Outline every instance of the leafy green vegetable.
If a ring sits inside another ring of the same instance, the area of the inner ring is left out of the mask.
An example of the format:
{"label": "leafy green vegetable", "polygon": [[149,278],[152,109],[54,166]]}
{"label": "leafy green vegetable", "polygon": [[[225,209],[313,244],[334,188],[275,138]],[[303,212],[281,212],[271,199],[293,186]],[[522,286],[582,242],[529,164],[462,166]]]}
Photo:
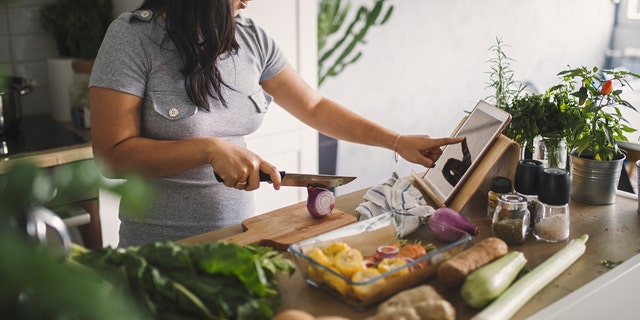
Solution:
{"label": "leafy green vegetable", "polygon": [[94,272],[89,272],[80,265],[66,262],[43,247],[38,246],[22,234],[6,226],[0,226],[0,251],[3,255],[0,259],[0,307],[3,319],[66,319],[70,320],[81,319],[107,320],[118,319],[147,319],[126,293],[109,286]]}
{"label": "leafy green vegetable", "polygon": [[607,268],[612,269],[622,263],[624,261],[614,261],[606,259],[601,259],[599,263]]}
{"label": "leafy green vegetable", "polygon": [[280,302],[280,298],[275,279],[276,273],[286,273],[290,275],[295,271],[293,263],[268,247],[244,246],[222,242],[193,245],[187,245],[166,241],[123,249],[103,248],[74,256],[74,260],[105,274],[115,286],[127,287],[155,319],[269,319],[273,317]]}

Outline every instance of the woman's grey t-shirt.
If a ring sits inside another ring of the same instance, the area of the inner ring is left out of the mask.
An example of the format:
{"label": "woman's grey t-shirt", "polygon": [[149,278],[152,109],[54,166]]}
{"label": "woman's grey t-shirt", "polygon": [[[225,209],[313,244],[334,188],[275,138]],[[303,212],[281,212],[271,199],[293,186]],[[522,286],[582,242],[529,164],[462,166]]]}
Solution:
{"label": "woman's grey t-shirt", "polygon": [[[253,133],[261,124],[272,99],[258,84],[273,77],[285,67],[286,59],[273,40],[249,18],[238,15],[236,19],[236,37],[240,48],[237,54],[223,56],[218,63],[218,67],[230,89],[223,87],[223,95],[229,107],[223,107],[217,99],[209,98],[211,112],[199,108],[190,101],[186,93],[184,79],[181,73],[182,61],[174,45],[167,36],[164,21],[161,17],[155,18],[151,11],[138,11],[134,13],[122,13],[110,26],[96,59],[91,75],[90,86],[108,88],[141,97],[142,101],[140,137],[162,140],[178,140],[193,137],[218,137],[241,146],[246,146],[244,136]],[[209,164],[177,174],[153,179],[152,183],[156,190],[149,212],[140,219],[120,209],[120,247],[124,247],[163,240],[176,240],[239,223],[254,214],[253,193],[226,187],[215,179],[213,169]]]}

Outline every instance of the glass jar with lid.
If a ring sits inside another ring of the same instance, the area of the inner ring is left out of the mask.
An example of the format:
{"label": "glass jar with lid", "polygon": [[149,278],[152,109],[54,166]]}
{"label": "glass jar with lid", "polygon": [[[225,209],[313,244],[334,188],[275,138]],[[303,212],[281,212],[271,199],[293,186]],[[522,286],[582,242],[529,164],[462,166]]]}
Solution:
{"label": "glass jar with lid", "polygon": [[488,193],[487,208],[487,220],[489,225],[492,224],[494,212],[496,207],[498,203],[498,199],[501,195],[511,193],[512,189],[512,183],[510,179],[506,177],[500,176],[496,176],[491,179],[490,188]]}
{"label": "glass jar with lid", "polygon": [[548,168],[543,170],[540,180],[540,184],[541,190],[539,196],[539,203],[535,216],[536,220],[533,234],[539,240],[550,242],[557,242],[567,240],[570,234],[570,212],[569,208],[570,190],[570,174],[568,170],[556,168]]}
{"label": "glass jar with lid", "polygon": [[494,236],[503,240],[508,244],[521,244],[525,242],[528,232],[530,221],[530,213],[528,209],[528,202],[526,198],[520,195],[514,194],[506,194],[498,197],[498,203],[494,212],[492,223],[492,232]]}

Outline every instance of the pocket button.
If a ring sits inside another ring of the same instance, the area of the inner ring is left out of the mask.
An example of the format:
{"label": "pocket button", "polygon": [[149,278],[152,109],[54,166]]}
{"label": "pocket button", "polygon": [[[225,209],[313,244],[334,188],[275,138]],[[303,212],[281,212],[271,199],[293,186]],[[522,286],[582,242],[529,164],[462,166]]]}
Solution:
{"label": "pocket button", "polygon": [[172,118],[174,118],[178,116],[179,115],[179,111],[178,109],[174,107],[175,108],[170,108],[168,112],[168,115]]}

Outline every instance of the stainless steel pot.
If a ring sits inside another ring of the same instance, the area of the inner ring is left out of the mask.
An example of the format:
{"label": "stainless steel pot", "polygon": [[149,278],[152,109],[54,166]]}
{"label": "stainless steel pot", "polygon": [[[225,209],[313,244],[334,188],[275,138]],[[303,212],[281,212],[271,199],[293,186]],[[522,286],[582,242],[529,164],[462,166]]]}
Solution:
{"label": "stainless steel pot", "polygon": [[0,76],[0,134],[11,134],[17,130],[22,117],[21,96],[30,93],[34,88],[32,81],[21,77],[5,76]]}

